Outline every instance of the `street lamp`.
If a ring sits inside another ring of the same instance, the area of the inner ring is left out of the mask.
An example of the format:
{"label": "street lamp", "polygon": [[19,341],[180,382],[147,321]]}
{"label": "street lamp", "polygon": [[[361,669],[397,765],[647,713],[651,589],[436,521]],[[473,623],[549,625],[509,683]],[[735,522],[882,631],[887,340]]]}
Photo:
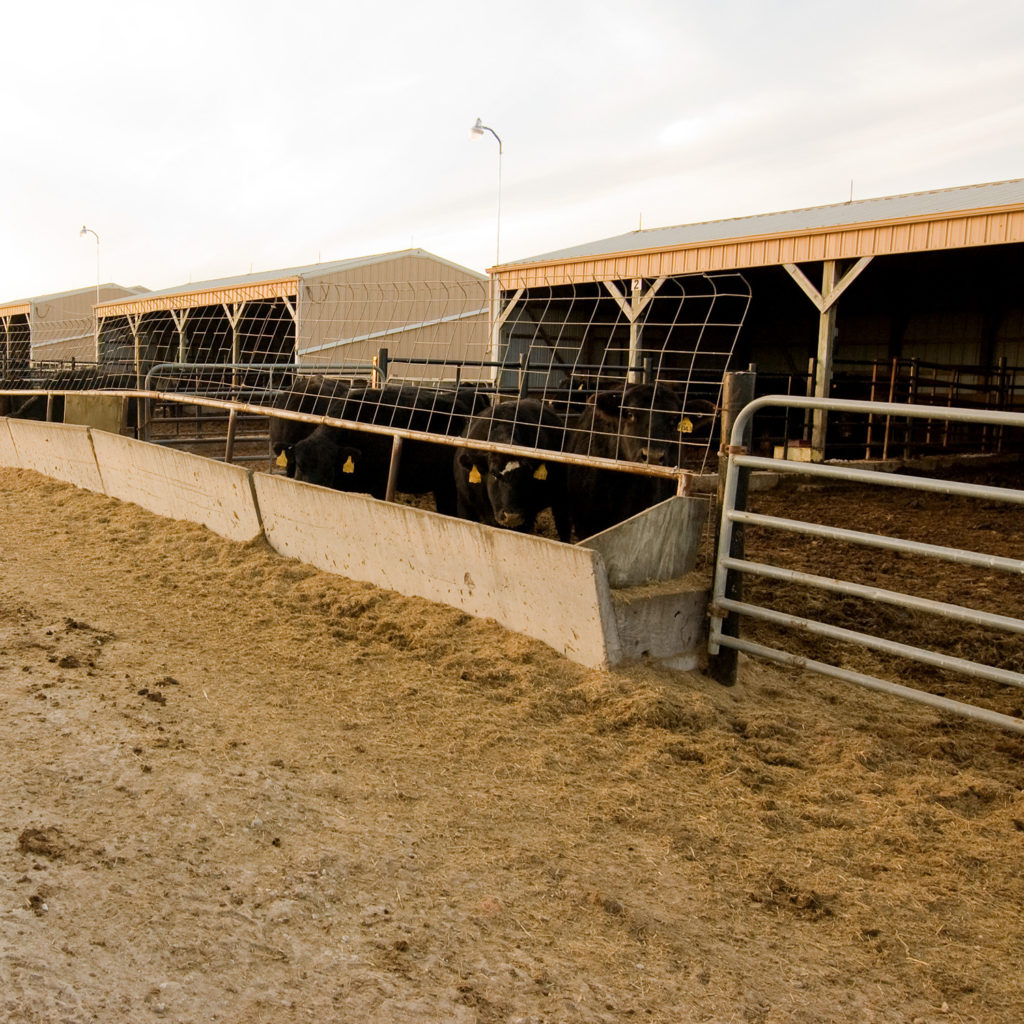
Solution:
{"label": "street lamp", "polygon": [[497,203],[497,229],[496,252],[496,265],[500,263],[500,231],[501,209],[501,187],[503,147],[501,139],[491,127],[483,124],[479,116],[470,130],[470,138],[474,139],[483,135],[487,131],[498,141],[498,180]]}
{"label": "street lamp", "polygon": [[96,240],[96,303],[99,304],[100,300],[100,272],[99,249],[99,236],[94,230],[90,229],[83,225],[80,232],[80,237],[84,237],[88,234],[92,234]]}

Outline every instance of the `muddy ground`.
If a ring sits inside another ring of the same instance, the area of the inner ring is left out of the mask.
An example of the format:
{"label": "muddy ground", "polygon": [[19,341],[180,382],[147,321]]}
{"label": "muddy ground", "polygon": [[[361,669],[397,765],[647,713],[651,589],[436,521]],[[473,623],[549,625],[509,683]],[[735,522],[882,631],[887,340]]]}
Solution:
{"label": "muddy ground", "polygon": [[[277,556],[261,543],[241,545],[27,472],[0,469],[0,1020],[16,1022],[207,1021],[558,1022],[1019,1022],[1023,1005],[1024,739],[816,676],[743,659],[736,688],[646,665],[609,673],[580,669],[539,644],[458,612],[323,574]],[[912,513],[965,545],[1021,556],[1020,512],[965,510],[939,497],[914,508],[891,505],[893,531]],[[1020,615],[1020,583],[909,570],[929,597],[959,589]],[[898,615],[879,624],[902,635],[929,636],[1020,666],[1019,648],[966,629],[938,629]],[[852,525],[868,513],[863,496],[805,491],[758,498],[766,512],[799,506]],[[972,694],[1009,714],[1020,714],[1020,690],[950,680],[896,664],[897,678]],[[799,639],[796,648],[862,667],[870,656]],[[848,626],[867,613],[843,600],[820,613]],[[780,555],[796,565],[817,564],[813,546],[790,543]],[[854,572],[887,579],[892,566],[861,554]],[[776,588],[774,598],[795,609],[799,595]]]}

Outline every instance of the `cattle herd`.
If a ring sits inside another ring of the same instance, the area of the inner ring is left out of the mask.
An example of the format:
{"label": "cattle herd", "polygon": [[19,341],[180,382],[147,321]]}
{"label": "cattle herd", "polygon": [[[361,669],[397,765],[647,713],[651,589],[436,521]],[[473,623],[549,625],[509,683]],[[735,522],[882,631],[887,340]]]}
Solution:
{"label": "cattle herd", "polygon": [[[535,449],[530,456],[412,439],[403,442],[393,489],[411,495],[432,495],[437,512],[520,532],[533,532],[540,513],[549,508],[560,540],[589,537],[672,495],[676,488],[673,480],[545,458],[544,452],[559,452],[667,467],[685,466],[697,436],[710,436],[716,413],[715,403],[702,399],[686,401],[678,386],[667,383],[633,384],[592,392],[581,408],[571,411],[535,397],[504,398],[487,394],[473,385],[444,388],[413,384],[372,385],[309,376],[276,394],[276,408],[365,424]],[[388,494],[393,442],[390,434],[272,417],[269,442],[276,464],[297,480],[383,499]]]}

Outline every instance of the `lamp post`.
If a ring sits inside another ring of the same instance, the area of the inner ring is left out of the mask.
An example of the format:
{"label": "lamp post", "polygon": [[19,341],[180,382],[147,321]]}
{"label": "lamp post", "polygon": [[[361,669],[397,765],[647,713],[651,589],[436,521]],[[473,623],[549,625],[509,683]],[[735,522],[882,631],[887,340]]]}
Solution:
{"label": "lamp post", "polygon": [[83,225],[80,232],[80,237],[84,237],[88,234],[92,234],[96,240],[96,303],[99,304],[100,300],[100,272],[99,249],[99,236],[94,230],[90,229]]}
{"label": "lamp post", "polygon": [[501,201],[502,162],[503,148],[501,139],[491,127],[483,124],[479,116],[470,130],[470,138],[474,139],[484,135],[487,131],[495,138],[498,144],[498,179],[497,202],[497,229],[496,252],[496,264],[500,264],[500,235]]}

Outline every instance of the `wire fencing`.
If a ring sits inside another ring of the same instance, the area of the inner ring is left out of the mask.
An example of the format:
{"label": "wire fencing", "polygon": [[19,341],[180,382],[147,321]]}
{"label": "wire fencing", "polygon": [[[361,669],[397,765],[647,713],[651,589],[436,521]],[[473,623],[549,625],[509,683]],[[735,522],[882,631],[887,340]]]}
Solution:
{"label": "wire fencing", "polygon": [[[33,325],[30,313],[5,318],[0,343],[7,413],[59,416],[53,396],[78,390],[118,391],[148,397],[139,405],[135,429],[153,440],[168,432],[176,405],[207,399],[210,424],[229,415],[232,402],[240,413],[262,411],[284,418],[328,416],[369,433],[407,430],[449,440],[467,431],[472,417],[501,402],[504,412],[481,442],[498,435],[522,449],[537,445],[534,401],[560,420],[557,440],[545,434],[545,442],[568,459],[593,457],[627,464],[630,470],[701,470],[708,462],[721,384],[749,306],[750,290],[740,274],[719,274],[670,280],[565,284],[513,294],[493,294],[487,281],[302,283],[293,294],[247,300],[235,293],[199,300],[191,295],[131,298],[97,307],[98,320]],[[446,421],[436,415],[443,404],[451,406]]]}

